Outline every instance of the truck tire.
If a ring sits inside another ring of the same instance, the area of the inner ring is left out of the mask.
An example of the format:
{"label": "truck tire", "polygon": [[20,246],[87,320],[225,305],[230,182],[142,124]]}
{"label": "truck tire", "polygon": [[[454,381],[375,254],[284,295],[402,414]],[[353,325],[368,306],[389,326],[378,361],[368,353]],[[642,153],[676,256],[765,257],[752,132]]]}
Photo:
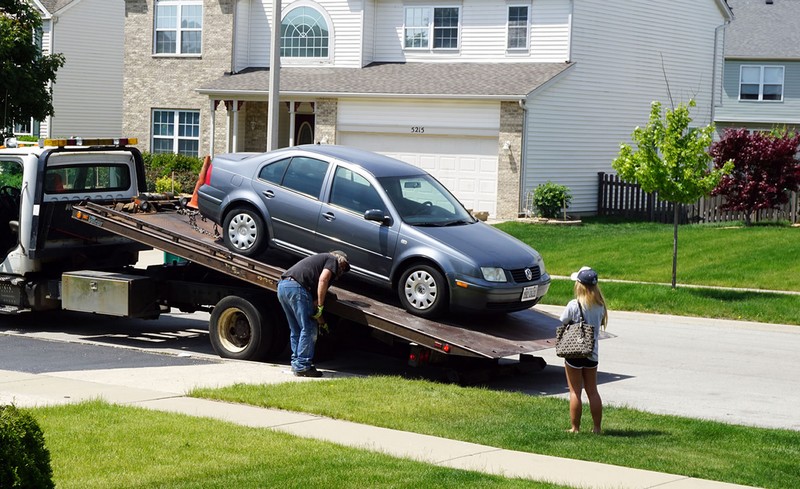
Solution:
{"label": "truck tire", "polygon": [[274,344],[276,325],[266,307],[257,305],[247,299],[237,296],[227,296],[220,300],[214,307],[209,320],[209,334],[212,347],[219,356],[226,358],[257,361],[263,360],[278,350],[278,345]]}
{"label": "truck tire", "polygon": [[448,308],[448,287],[444,276],[434,267],[419,262],[408,267],[403,273],[397,285],[397,290],[401,303],[407,311],[415,315],[426,318],[434,318],[443,314]]}

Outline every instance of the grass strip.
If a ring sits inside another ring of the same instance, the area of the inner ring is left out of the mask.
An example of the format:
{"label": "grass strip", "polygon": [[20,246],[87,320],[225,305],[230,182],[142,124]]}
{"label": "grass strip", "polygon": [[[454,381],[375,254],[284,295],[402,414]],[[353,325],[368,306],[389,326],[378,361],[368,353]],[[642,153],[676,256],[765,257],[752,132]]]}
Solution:
{"label": "grass strip", "polygon": [[300,438],[269,430],[245,427],[219,421],[129,407],[114,406],[101,402],[88,402],[83,404],[29,409],[43,430],[50,454],[56,486],[61,489],[158,488],[216,488],[277,487],[291,489],[432,487],[441,488],[529,488],[554,489],[560,486],[441,467],[318,441]]}
{"label": "grass strip", "polygon": [[568,425],[568,403],[561,399],[533,397],[519,393],[490,391],[482,388],[467,388],[424,381],[379,376],[307,383],[292,382],[273,385],[237,385],[219,389],[197,389],[190,395],[258,406],[305,412],[366,424],[471,442],[508,449],[578,459],[766,488],[800,487],[800,474],[797,463],[800,458],[800,432],[737,426],[717,422],[653,414],[620,407],[607,407],[604,411],[604,436],[581,433],[576,436],[564,432]]}
{"label": "grass strip", "polygon": [[[800,325],[800,296],[772,293],[681,287],[674,289],[667,285],[652,285],[610,282],[600,284],[610,310],[627,311],[722,319],[741,320],[790,325]],[[564,305],[574,297],[574,283],[569,280],[553,279],[548,292],[542,300],[543,304]]]}

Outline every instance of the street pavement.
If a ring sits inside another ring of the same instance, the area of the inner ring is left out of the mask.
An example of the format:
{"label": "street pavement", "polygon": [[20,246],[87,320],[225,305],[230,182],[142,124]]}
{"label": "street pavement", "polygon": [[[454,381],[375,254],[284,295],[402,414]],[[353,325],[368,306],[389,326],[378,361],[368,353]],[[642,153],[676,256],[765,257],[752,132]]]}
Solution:
{"label": "street pavement", "polygon": [[[729,488],[741,486],[603,464],[532,454],[340,421],[319,416],[243,406],[185,397],[194,387],[218,387],[239,383],[313,382],[318,380],[293,378],[286,363],[259,363],[220,359],[209,349],[204,313],[186,314],[176,313],[144,326],[134,324],[129,331],[121,320],[109,320],[103,332],[85,321],[77,326],[15,319],[0,321],[0,404],[13,403],[21,407],[71,403],[100,398],[113,403],[219,419],[252,427],[264,428],[444,466],[591,488]],[[600,341],[599,389],[606,405],[625,406],[646,411],[756,426],[800,430],[800,381],[794,372],[795,352],[800,351],[800,327],[794,326],[611,311],[608,332],[613,337]],[[562,361],[552,349],[535,352],[549,364],[542,371],[489,381],[488,387],[556,397],[567,397]],[[368,358],[355,359],[333,357],[316,363],[330,380],[360,373]],[[30,348],[36,348],[48,361],[30,362]],[[561,307],[540,305],[535,308],[555,315],[561,312]]]}

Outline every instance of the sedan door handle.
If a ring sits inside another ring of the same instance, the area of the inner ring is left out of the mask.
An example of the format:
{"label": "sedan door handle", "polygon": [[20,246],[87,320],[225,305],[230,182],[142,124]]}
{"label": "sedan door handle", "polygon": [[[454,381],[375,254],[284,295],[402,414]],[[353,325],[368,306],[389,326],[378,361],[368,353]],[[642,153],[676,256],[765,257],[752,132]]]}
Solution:
{"label": "sedan door handle", "polygon": [[267,199],[268,198],[271,199],[275,197],[275,195],[273,191],[271,190],[267,190],[263,191],[263,193]]}
{"label": "sedan door handle", "polygon": [[336,219],[334,213],[329,211],[323,214],[323,218],[330,222],[335,220]]}

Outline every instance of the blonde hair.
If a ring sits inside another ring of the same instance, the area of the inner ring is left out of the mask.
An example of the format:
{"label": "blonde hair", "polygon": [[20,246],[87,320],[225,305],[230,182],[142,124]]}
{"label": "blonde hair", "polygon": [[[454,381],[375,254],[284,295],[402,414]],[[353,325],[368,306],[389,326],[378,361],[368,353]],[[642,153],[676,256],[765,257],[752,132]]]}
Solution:
{"label": "blonde hair", "polygon": [[601,323],[602,330],[605,330],[608,322],[608,311],[603,294],[598,285],[586,285],[576,280],[574,287],[575,296],[582,307],[589,308],[595,305],[600,305],[604,307],[604,314]]}

